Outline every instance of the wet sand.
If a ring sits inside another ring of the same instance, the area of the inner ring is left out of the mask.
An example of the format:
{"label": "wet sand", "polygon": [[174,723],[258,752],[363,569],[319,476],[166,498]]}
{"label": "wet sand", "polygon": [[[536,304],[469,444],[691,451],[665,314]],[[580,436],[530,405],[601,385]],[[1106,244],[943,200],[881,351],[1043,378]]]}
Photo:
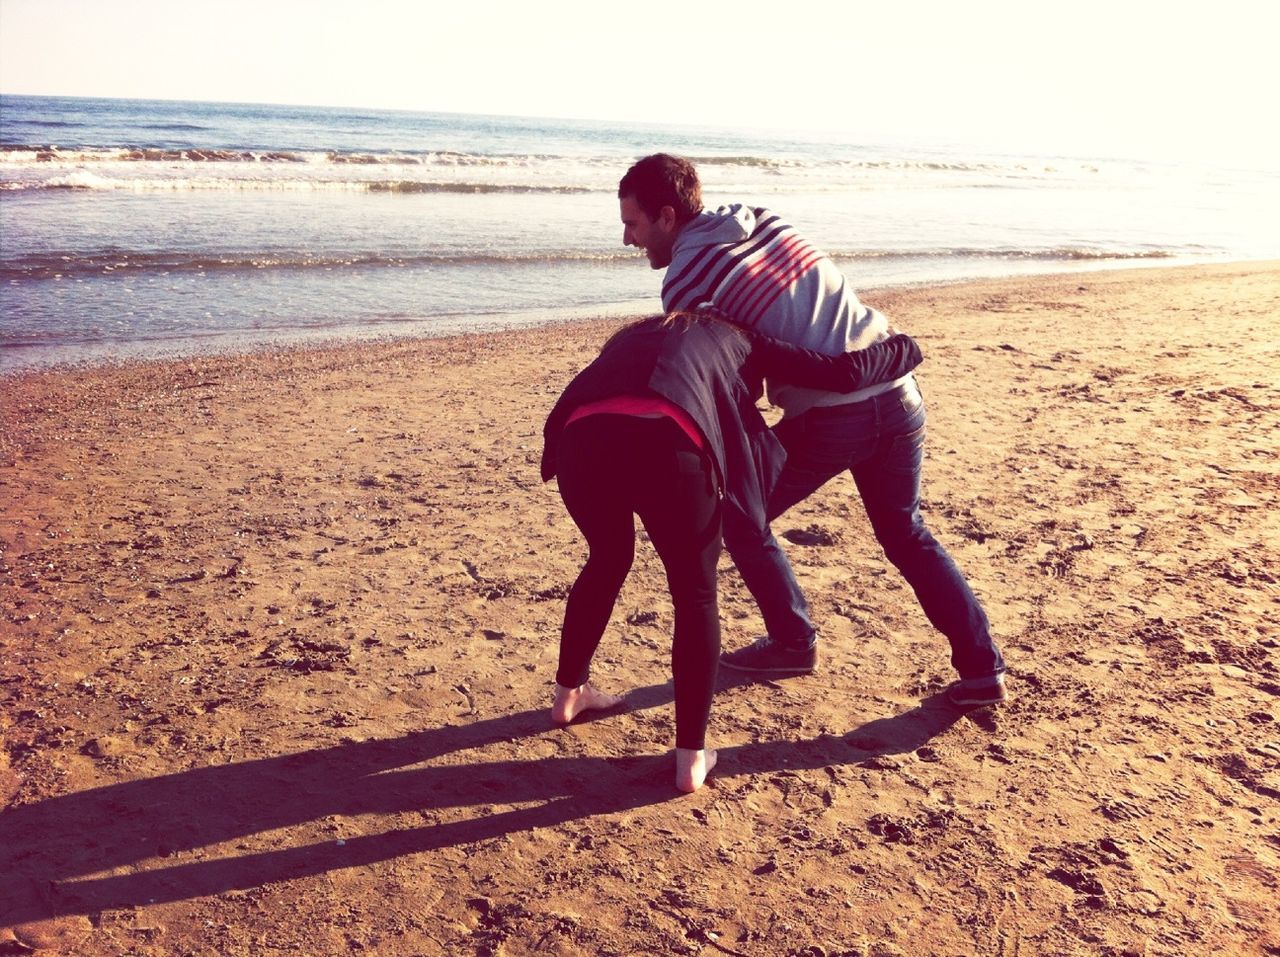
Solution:
{"label": "wet sand", "polygon": [[[605,321],[458,338],[21,374],[0,382],[0,953],[70,954],[913,955],[1274,955],[1280,953],[1280,553],[1280,262],[1035,277],[863,295],[921,341],[930,426],[924,493],[927,519],[983,598],[1010,665],[1008,706],[960,714],[940,698],[951,676],[945,646],[876,547],[848,477],[839,478],[777,522],[822,629],[823,667],[815,676],[750,684],[722,674],[708,739],[721,755],[708,787],[688,797],[673,789],[669,602],[657,557],[643,544],[597,659],[594,681],[629,698],[623,710],[557,730],[547,718],[562,605],[585,551],[554,490],[537,479],[542,420],[562,387],[618,323]],[[759,617],[726,558],[721,587],[726,648],[759,634]]]}

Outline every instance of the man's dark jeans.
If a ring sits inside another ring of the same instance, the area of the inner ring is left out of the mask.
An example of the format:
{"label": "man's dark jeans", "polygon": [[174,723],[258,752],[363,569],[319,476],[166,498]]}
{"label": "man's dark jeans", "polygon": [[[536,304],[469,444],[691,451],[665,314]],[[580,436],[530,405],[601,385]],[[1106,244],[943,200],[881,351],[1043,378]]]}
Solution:
{"label": "man's dark jeans", "polygon": [[[875,534],[885,554],[912,587],[928,619],[951,642],[951,662],[962,678],[980,678],[1003,673],[1004,661],[991,636],[987,616],[954,561],[924,525],[919,507],[926,410],[914,384],[859,402],[813,409],[781,422],[774,431],[789,452],[786,466],[767,508],[770,522],[844,469],[851,471]],[[762,612],[769,635],[783,644],[808,644],[815,634],[806,603],[787,560],[770,529],[746,529],[740,522],[725,522],[725,543]]]}

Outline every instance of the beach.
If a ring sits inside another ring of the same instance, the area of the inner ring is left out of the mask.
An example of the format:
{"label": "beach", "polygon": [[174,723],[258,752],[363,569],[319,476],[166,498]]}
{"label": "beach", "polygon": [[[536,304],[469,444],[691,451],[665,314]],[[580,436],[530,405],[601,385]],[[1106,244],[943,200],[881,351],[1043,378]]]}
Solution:
{"label": "beach", "polygon": [[1142,157],[1036,150],[1004,152],[982,141],[931,144],[840,135],[523,117],[197,102],[0,95],[0,374],[69,362],[171,357],[401,335],[438,336],[659,309],[657,282],[643,256],[623,245],[616,192],[619,178],[638,157],[660,150],[691,158],[699,170],[707,209],[740,202],[768,208],[799,228],[862,289],[1134,266],[1280,259],[1280,169],[1194,162],[1185,155]]}
{"label": "beach", "polygon": [[[1009,665],[1009,704],[963,713],[947,705],[948,649],[876,546],[849,477],[839,477],[775,523],[821,628],[821,666],[815,676],[749,683],[722,672],[707,739],[720,761],[706,788],[685,797],[672,788],[671,606],[656,554],[643,542],[595,662],[593,681],[628,698],[624,709],[556,730],[548,719],[561,612],[586,551],[554,488],[538,479],[542,423],[559,392],[619,323],[592,321],[492,333],[18,372],[0,382],[0,953],[98,954],[657,955],[1109,955],[1280,955],[1280,441],[1280,261],[1115,270],[861,292],[921,344],[929,424],[923,514],[983,600]],[[725,555],[720,566],[724,647],[738,648],[762,632],[759,615]]]}

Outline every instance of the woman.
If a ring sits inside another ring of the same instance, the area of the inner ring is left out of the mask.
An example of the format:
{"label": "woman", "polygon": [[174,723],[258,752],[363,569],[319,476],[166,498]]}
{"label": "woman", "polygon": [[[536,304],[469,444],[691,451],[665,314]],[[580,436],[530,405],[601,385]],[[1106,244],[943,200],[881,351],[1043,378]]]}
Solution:
{"label": "woman", "polygon": [[675,691],[677,788],[688,793],[700,787],[717,759],[704,743],[720,646],[715,567],[721,550],[721,508],[734,509],[763,525],[765,504],[786,456],[754,405],[764,375],[832,391],[851,391],[904,375],[922,361],[916,343],[905,335],[896,335],[868,349],[831,357],[754,335],[705,314],[681,313],[642,320],[619,331],[565,389],[544,426],[543,481],[558,475],[561,498],[589,545],[589,556],[567,599],[551,719],[563,725],[587,710],[614,707],[624,699],[600,691],[588,682],[590,664],[632,561],[634,546],[633,514],[639,516],[665,568],[675,612],[672,658]]}

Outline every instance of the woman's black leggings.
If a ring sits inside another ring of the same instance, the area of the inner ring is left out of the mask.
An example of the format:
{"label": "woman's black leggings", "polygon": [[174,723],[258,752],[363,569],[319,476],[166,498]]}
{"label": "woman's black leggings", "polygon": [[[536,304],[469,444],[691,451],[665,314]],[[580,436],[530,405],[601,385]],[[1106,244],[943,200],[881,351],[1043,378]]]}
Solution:
{"label": "woman's black leggings", "polygon": [[639,516],[665,568],[675,616],[672,650],[676,721],[676,747],[703,749],[720,650],[716,568],[721,548],[721,512],[713,462],[671,419],[595,413],[567,426],[558,463],[559,491],[570,514],[588,542],[589,556],[567,599],[556,680],[562,687],[576,687],[588,680],[590,664],[633,560],[635,534],[632,514]]}

